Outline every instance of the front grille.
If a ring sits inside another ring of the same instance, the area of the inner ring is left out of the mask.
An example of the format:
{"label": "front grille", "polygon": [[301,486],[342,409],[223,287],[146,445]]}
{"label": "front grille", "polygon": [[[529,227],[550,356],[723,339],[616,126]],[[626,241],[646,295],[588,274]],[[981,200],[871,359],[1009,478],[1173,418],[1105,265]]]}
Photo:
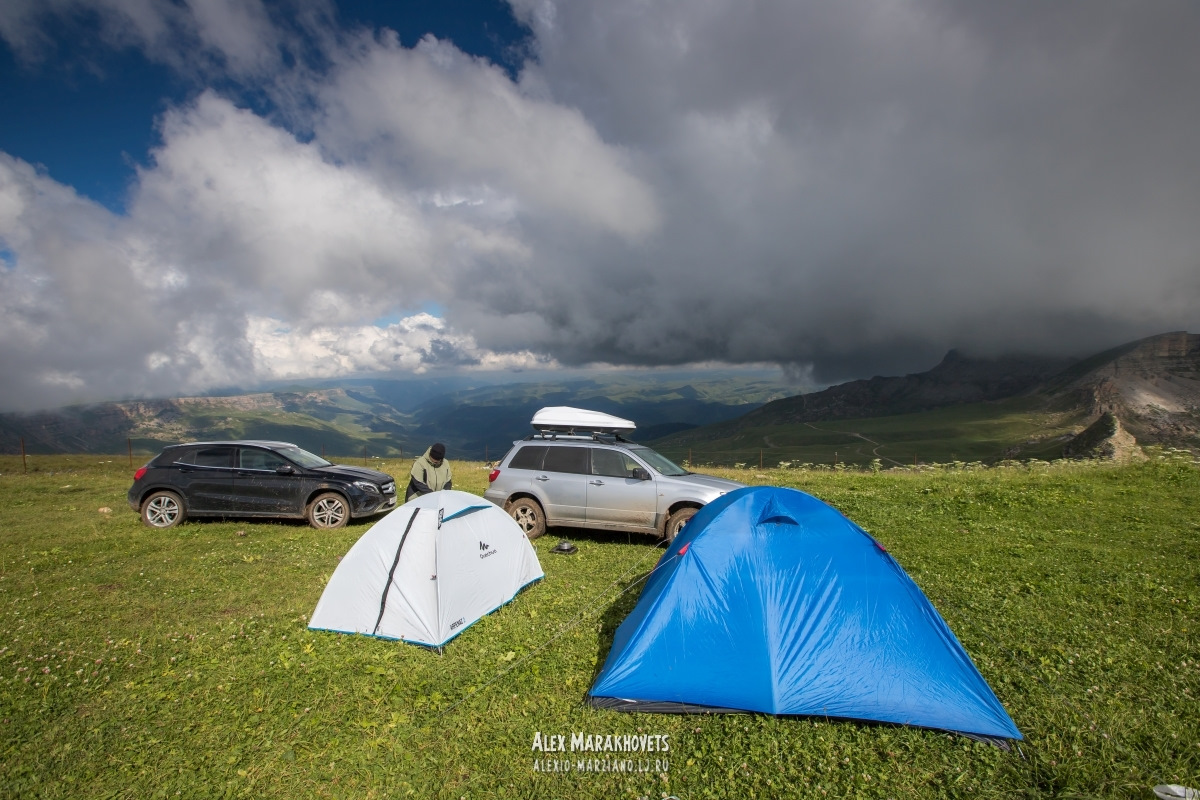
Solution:
{"label": "front grille", "polygon": [[383,494],[388,495],[394,495],[396,490],[395,484],[394,482],[390,482],[383,485],[382,490]]}

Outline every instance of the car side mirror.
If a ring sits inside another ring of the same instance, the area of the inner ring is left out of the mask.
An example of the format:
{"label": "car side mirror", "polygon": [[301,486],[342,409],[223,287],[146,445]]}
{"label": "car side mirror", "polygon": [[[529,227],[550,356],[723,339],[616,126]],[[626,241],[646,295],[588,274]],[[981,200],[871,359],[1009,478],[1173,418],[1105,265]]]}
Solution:
{"label": "car side mirror", "polygon": [[292,474],[295,472],[294,468],[290,465],[282,465],[275,470],[277,474],[288,475]]}
{"label": "car side mirror", "polygon": [[638,480],[645,481],[650,479],[650,475],[646,469],[639,467],[632,469],[632,477]]}

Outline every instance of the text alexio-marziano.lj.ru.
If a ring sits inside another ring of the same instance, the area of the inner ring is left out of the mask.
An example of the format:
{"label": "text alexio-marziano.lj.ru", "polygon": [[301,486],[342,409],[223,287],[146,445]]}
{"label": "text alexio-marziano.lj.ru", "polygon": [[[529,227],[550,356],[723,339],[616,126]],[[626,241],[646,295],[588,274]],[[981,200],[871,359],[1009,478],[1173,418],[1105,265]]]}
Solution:
{"label": "text alexio-marziano.lj.ru", "polygon": [[[605,735],[573,732],[569,735],[535,732],[531,749],[534,753],[547,754],[571,753],[576,755],[568,757],[535,758],[533,768],[534,772],[615,772],[619,773],[642,772],[659,773],[669,771],[669,761],[659,756],[670,751],[669,734],[627,734]],[[648,754],[655,754],[655,758],[648,758]]]}

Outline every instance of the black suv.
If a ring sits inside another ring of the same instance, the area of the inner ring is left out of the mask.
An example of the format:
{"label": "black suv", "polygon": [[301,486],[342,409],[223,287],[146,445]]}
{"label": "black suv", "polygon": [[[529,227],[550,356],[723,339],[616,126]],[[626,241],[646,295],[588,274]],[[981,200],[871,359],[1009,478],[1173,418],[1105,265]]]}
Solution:
{"label": "black suv", "polygon": [[351,519],[389,511],[396,506],[396,483],[390,475],[370,469],[333,464],[290,443],[266,441],[229,441],[225,442],[197,442],[171,446],[136,472],[127,499],[132,509],[139,513],[147,526],[161,529],[172,528],[189,516],[306,518],[314,528],[340,528]]}

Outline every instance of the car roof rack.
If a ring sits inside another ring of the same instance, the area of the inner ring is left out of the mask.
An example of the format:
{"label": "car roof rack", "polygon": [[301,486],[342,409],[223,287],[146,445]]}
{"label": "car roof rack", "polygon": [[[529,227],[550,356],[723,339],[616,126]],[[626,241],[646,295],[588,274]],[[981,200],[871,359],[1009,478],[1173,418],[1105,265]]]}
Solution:
{"label": "car roof rack", "polygon": [[635,443],[625,438],[618,433],[609,433],[594,431],[587,433],[580,433],[573,430],[562,431],[558,430],[541,430],[523,437],[523,441],[540,440],[547,440],[554,441],[558,439],[580,441],[589,441],[625,443]]}

